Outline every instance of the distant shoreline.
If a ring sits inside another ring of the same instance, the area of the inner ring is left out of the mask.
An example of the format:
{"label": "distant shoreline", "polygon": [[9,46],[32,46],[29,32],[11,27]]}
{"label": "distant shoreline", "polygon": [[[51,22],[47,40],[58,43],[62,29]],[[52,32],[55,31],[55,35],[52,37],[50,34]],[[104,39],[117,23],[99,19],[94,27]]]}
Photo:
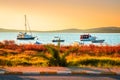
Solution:
{"label": "distant shoreline", "polygon": [[[50,31],[37,31],[33,30],[32,32],[36,32],[45,33],[120,33],[120,27],[103,27],[99,28],[95,28],[83,30],[81,29],[66,29],[62,30]],[[10,29],[6,29],[0,28],[0,32],[24,32],[24,30],[18,30]]]}
{"label": "distant shoreline", "polygon": [[[34,33],[82,33],[84,33],[82,34],[87,33],[85,34],[89,33],[87,34],[92,33],[106,33],[111,34],[118,33],[119,35],[120,32],[47,32],[36,31],[32,31],[34,35]],[[25,31],[0,31],[0,33],[12,33],[17,32],[15,33],[23,32]]]}

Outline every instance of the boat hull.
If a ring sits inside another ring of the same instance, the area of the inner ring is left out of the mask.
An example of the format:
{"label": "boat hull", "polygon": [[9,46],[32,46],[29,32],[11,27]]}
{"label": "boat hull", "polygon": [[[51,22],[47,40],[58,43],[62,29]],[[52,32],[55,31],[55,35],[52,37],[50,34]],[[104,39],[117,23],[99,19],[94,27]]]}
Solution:
{"label": "boat hull", "polygon": [[17,38],[17,40],[34,40],[35,38],[36,37],[33,37],[29,38]]}
{"label": "boat hull", "polygon": [[93,41],[90,39],[81,39],[81,41]]}
{"label": "boat hull", "polygon": [[64,40],[52,40],[52,42],[64,42]]}
{"label": "boat hull", "polygon": [[93,41],[91,42],[93,43],[102,43],[106,40],[95,40]]}

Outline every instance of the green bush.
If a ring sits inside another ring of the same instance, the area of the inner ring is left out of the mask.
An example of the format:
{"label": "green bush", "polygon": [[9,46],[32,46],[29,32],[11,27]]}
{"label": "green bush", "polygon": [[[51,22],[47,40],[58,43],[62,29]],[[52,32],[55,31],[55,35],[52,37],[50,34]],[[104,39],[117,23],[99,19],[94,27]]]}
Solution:
{"label": "green bush", "polygon": [[67,62],[66,57],[67,56],[70,54],[69,51],[66,52],[62,54],[64,55],[60,55],[59,49],[53,48],[55,47],[46,46],[47,49],[51,55],[51,57],[49,57],[43,53],[39,53],[41,54],[38,56],[42,57],[48,61],[48,66],[68,66],[69,63]]}

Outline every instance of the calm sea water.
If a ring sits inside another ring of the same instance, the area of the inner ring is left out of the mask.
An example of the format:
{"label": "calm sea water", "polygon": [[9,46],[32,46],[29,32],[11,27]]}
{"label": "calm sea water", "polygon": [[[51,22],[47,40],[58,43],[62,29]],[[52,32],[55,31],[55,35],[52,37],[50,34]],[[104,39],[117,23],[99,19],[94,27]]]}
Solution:
{"label": "calm sea water", "polygon": [[[38,37],[39,38],[39,42],[40,42],[44,44],[48,44],[48,43],[52,44],[56,44],[57,43],[53,43],[52,40],[53,38],[54,40],[54,36],[59,36],[60,38],[65,40],[66,41],[60,44],[65,45],[70,45],[74,42],[76,42],[74,41],[80,42],[80,35],[84,33],[39,33],[35,32],[34,34],[33,32],[33,35]],[[99,39],[103,39],[106,41],[102,44],[115,45],[116,45],[120,44],[120,33],[89,33],[93,36],[96,36],[98,40]],[[17,44],[18,42],[18,44],[21,43],[35,43],[36,40],[18,40],[16,39],[18,32],[0,32],[0,41],[7,40],[15,40]],[[85,42],[85,44],[91,44],[91,42]],[[98,44],[97,42],[96,44]]]}

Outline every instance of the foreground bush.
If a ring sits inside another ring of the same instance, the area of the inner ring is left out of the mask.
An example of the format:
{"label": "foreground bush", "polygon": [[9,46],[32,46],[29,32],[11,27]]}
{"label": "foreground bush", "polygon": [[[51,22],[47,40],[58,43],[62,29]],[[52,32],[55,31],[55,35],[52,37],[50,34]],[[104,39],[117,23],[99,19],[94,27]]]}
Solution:
{"label": "foreground bush", "polygon": [[[104,46],[102,45],[99,46],[90,44],[92,45],[73,46],[63,46],[59,47],[54,45],[44,45],[26,44],[21,44],[19,45],[14,42],[15,41],[10,41],[4,40],[6,41],[0,42],[0,66],[20,66],[18,65],[27,66],[33,66],[31,65],[40,66],[94,66],[98,67],[115,66],[120,66],[120,45],[111,46],[107,45]],[[117,61],[116,59],[117,57]]]}
{"label": "foreground bush", "polygon": [[66,59],[66,55],[67,56],[71,53],[68,51],[66,52],[61,55],[62,54],[60,54],[58,49],[52,47],[46,46],[46,47],[51,55],[49,56],[43,53],[38,56],[42,57],[48,61],[48,66],[68,66],[69,64]]}

